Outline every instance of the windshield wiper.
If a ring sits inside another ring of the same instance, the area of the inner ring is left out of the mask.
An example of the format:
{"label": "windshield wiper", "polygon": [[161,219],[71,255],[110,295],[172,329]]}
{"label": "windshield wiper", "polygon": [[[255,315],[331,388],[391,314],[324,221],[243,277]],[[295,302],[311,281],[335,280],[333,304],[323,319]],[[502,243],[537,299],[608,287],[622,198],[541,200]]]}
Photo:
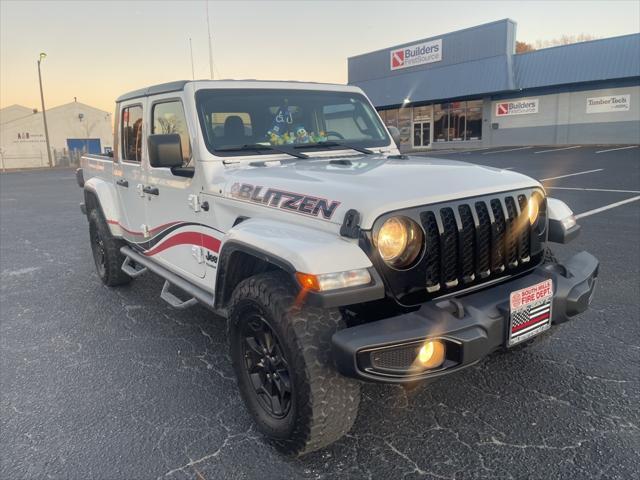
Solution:
{"label": "windshield wiper", "polygon": [[303,153],[293,151],[272,146],[273,145],[257,144],[246,144],[242,145],[236,145],[224,146],[219,148],[215,148],[214,151],[228,152],[233,151],[261,151],[266,150],[273,151],[286,154],[302,159],[307,159],[310,157]]}
{"label": "windshield wiper", "polygon": [[303,144],[294,146],[295,149],[311,148],[334,147],[343,147],[357,151],[364,154],[370,155],[376,153],[371,150],[363,147],[354,146],[347,143],[331,141],[321,142],[310,144]]}

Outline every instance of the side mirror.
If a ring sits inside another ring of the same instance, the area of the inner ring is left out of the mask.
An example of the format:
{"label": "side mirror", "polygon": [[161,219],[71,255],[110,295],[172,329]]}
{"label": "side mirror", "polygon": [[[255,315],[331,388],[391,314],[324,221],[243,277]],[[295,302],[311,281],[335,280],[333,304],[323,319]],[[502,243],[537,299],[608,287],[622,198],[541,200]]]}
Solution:
{"label": "side mirror", "polygon": [[400,147],[401,139],[400,131],[397,127],[388,125],[387,128],[393,140],[398,148]]}
{"label": "side mirror", "polygon": [[153,134],[148,136],[148,149],[149,159],[151,167],[158,168],[163,167],[167,168],[180,167],[183,165],[183,161],[180,134]]}

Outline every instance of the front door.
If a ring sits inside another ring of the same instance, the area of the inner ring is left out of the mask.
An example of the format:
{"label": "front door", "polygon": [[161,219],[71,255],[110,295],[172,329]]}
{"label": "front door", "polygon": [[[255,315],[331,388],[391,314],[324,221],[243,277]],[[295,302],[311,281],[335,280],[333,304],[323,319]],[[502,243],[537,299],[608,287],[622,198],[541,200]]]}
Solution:
{"label": "front door", "polygon": [[149,108],[149,134],[179,133],[182,141],[182,151],[184,160],[183,169],[155,168],[149,166],[146,187],[146,220],[149,231],[149,243],[145,255],[150,256],[171,270],[195,280],[205,278],[207,261],[205,235],[203,234],[202,215],[195,186],[195,170],[191,164],[190,141],[186,119],[181,101],[168,95],[166,99],[157,96]]}
{"label": "front door", "polygon": [[413,122],[413,148],[421,148],[428,147],[431,141],[430,137],[431,133],[431,122]]}

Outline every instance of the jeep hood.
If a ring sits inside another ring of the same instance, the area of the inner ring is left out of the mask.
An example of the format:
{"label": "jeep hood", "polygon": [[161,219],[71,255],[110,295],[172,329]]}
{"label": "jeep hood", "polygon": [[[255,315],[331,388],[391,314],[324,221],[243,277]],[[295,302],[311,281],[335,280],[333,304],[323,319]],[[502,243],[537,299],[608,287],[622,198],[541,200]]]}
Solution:
{"label": "jeep hood", "polygon": [[[237,189],[243,185],[262,188],[253,201],[260,202],[260,194],[271,189],[324,199],[330,202],[339,202],[329,221],[341,224],[346,212],[353,208],[361,214],[360,227],[369,230],[377,217],[387,212],[420,205],[431,204],[450,200],[524,188],[540,185],[536,180],[516,172],[451,160],[420,157],[406,157],[402,159],[393,159],[380,155],[363,155],[353,157],[313,158],[297,161],[266,162],[257,164],[239,164],[229,169],[225,195],[237,196]],[[318,218],[325,220],[319,213]]]}

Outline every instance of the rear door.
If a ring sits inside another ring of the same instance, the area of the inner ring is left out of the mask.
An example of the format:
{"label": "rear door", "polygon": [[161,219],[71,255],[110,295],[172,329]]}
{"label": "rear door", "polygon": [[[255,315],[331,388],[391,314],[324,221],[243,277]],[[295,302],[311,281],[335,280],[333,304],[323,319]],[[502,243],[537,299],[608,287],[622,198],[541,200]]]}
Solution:
{"label": "rear door", "polygon": [[115,126],[117,134],[116,152],[113,171],[115,186],[122,209],[122,215],[120,219],[106,219],[110,223],[118,223],[124,231],[124,236],[129,242],[140,245],[144,249],[148,236],[145,224],[145,196],[142,191],[146,179],[146,175],[142,161],[146,148],[144,144],[144,125],[145,99],[136,99],[120,104],[117,109],[118,118]]}
{"label": "rear door", "polygon": [[147,190],[154,193],[147,194],[146,215],[150,238],[146,254],[171,269],[195,280],[204,278],[206,273],[207,247],[219,243],[214,231],[202,224],[202,214],[199,203],[195,164],[191,154],[191,137],[182,101],[173,94],[153,96],[149,100],[149,134],[163,134],[178,133],[181,138],[183,161],[183,167],[178,169],[148,167]]}

